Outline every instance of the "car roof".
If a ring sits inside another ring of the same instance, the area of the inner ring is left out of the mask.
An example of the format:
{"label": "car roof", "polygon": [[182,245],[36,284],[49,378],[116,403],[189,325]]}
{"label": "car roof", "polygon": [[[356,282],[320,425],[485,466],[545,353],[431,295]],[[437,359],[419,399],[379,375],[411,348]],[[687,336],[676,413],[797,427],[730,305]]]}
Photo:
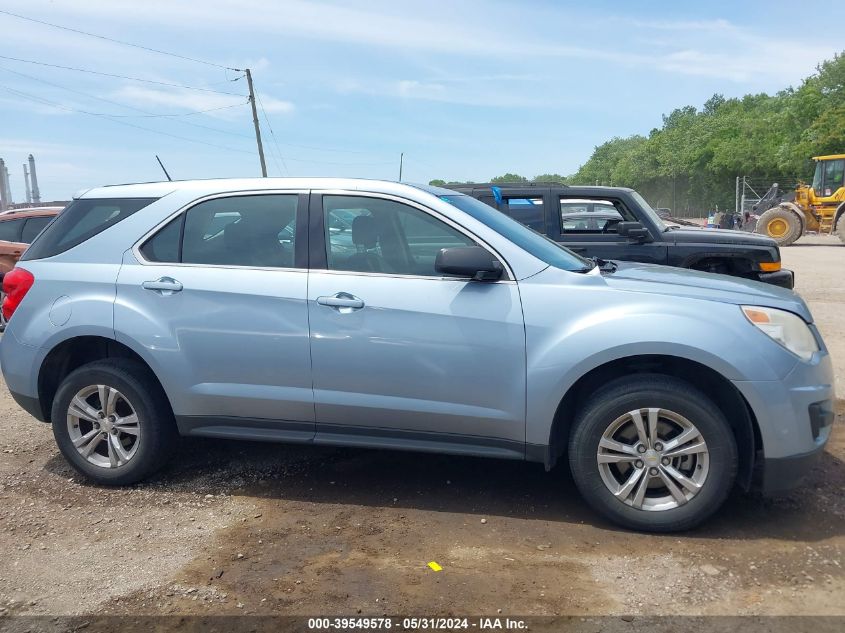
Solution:
{"label": "car roof", "polygon": [[353,190],[401,195],[418,195],[420,190],[437,195],[456,195],[455,191],[424,185],[372,179],[351,178],[305,177],[303,178],[228,178],[149,182],[101,186],[83,191],[75,197],[82,199],[113,198],[160,198],[174,192],[193,192],[200,196],[218,193],[297,189],[302,190],[315,189],[334,190],[332,189]]}
{"label": "car roof", "polygon": [[7,221],[21,218],[34,217],[55,216],[65,207],[42,207],[40,208],[33,208],[9,210],[0,214],[0,221]]}
{"label": "car roof", "polygon": [[626,187],[619,187],[584,185],[562,185],[557,183],[529,182],[527,183],[461,183],[446,186],[451,190],[463,192],[476,192],[485,191],[496,187],[504,193],[516,190],[529,190],[534,189],[539,190],[543,189],[569,196],[575,195],[594,196],[608,195],[612,196],[621,192],[633,192],[633,189]]}

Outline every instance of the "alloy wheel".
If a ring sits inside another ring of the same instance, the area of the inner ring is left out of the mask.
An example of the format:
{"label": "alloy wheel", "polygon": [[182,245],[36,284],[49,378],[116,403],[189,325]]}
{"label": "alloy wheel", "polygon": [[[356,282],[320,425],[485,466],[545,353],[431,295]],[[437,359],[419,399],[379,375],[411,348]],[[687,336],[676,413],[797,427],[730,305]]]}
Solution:
{"label": "alloy wheel", "polygon": [[703,436],[692,422],[678,413],[663,408],[643,408],[630,411],[615,419],[602,434],[597,452],[597,464],[604,484],[618,500],[637,509],[652,511],[663,511],[676,508],[687,503],[699,493],[705,483],[709,469],[709,451]]}
{"label": "alloy wheel", "polygon": [[136,454],[141,436],[141,430],[135,407],[131,403],[120,391],[106,385],[90,385],[78,391],[69,404],[67,414],[67,425],[71,441],[77,450],[89,463],[104,468],[117,468],[129,462]]}

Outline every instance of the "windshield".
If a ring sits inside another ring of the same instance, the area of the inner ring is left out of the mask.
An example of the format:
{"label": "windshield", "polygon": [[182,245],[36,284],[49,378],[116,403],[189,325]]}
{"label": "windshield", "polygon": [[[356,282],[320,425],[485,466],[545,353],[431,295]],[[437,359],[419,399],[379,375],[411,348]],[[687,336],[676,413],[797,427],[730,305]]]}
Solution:
{"label": "windshield", "polygon": [[658,227],[660,231],[666,231],[669,227],[659,215],[640,194],[632,190],[631,195],[640,205],[645,213]]}
{"label": "windshield", "polygon": [[439,196],[440,198],[473,217],[509,240],[535,257],[550,265],[564,270],[582,272],[590,269],[594,266],[593,262],[577,255],[569,250],[473,197],[461,194]]}

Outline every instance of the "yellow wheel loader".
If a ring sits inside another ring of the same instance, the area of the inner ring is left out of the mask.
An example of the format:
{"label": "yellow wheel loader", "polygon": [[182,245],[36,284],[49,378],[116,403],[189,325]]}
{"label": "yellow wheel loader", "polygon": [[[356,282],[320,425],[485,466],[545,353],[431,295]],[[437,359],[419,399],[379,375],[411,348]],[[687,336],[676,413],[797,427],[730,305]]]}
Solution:
{"label": "yellow wheel loader", "polygon": [[812,185],[799,184],[794,193],[794,198],[789,200],[778,199],[778,203],[761,214],[754,231],[775,239],[780,246],[790,245],[806,232],[816,232],[820,234],[836,234],[845,243],[845,173],[845,154],[814,157],[816,167]]}

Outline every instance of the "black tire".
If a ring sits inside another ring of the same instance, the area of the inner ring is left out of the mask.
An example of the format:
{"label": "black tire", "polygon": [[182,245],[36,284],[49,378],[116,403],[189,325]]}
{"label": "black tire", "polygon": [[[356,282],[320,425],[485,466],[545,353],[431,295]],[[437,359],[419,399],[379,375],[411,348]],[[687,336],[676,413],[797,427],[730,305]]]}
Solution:
{"label": "black tire", "polygon": [[[757,232],[772,238],[777,242],[779,246],[788,246],[795,242],[802,235],[802,228],[801,221],[794,211],[781,206],[778,206],[768,210],[760,216],[755,229]],[[785,228],[782,233],[780,230],[773,232],[769,230],[770,223],[774,223],[779,229],[785,222]]]}
{"label": "black tire", "polygon": [[[169,459],[178,442],[178,434],[170,405],[160,386],[147,368],[140,363],[127,359],[108,359],[89,363],[71,372],[62,382],[53,401],[51,418],[54,437],[63,456],[76,470],[97,484],[106,485],[129,485],[144,479],[163,466]],[[80,390],[92,385],[106,385],[120,391],[131,403],[138,418],[139,433],[137,452],[124,464],[110,468],[95,465],[86,460],[74,446],[68,426],[68,409],[72,399]]]}
{"label": "black tire", "polygon": [[[579,410],[569,439],[568,454],[571,471],[579,491],[590,506],[614,522],[626,528],[654,532],[670,532],[690,529],[707,519],[724,503],[735,482],[738,461],[735,437],[727,420],[713,402],[686,381],[660,374],[639,374],[613,380],[596,392]],[[706,443],[709,455],[709,469],[699,491],[689,501],[672,509],[658,510],[638,509],[619,500],[602,480],[597,455],[602,435],[614,421],[628,412],[649,407],[657,407],[677,413],[693,423]]]}
{"label": "black tire", "polygon": [[836,226],[835,233],[839,238],[841,242],[845,243],[845,215],[842,215],[838,220]]}

